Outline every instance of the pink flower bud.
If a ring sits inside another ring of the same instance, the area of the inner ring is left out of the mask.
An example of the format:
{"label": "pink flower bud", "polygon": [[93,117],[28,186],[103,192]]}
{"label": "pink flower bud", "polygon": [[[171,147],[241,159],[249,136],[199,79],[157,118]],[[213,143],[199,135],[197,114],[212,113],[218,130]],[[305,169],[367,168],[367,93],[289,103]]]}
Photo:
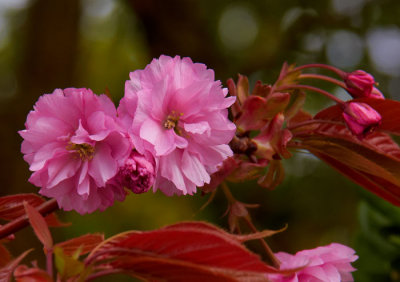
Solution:
{"label": "pink flower bud", "polygon": [[148,157],[140,154],[136,151],[133,151],[130,156],[125,162],[125,163],[119,170],[117,177],[121,185],[131,190],[133,193],[138,194],[146,192],[150,189],[154,182],[155,176],[155,163],[153,157],[151,156]]}
{"label": "pink flower bud", "polygon": [[370,98],[381,99],[385,99],[383,94],[375,87],[374,86],[371,92],[371,95],[369,96]]}
{"label": "pink flower bud", "polygon": [[374,98],[376,97],[371,97],[371,93],[374,87],[375,81],[373,77],[373,76],[366,72],[361,70],[357,70],[347,74],[344,78],[344,81],[346,85],[346,90],[350,93],[353,98],[358,98],[369,97]]}
{"label": "pink flower bud", "polygon": [[365,137],[369,133],[371,132],[377,127],[381,124],[381,115],[370,106],[368,104],[355,102],[351,102],[344,105],[343,117],[350,131],[359,138]]}

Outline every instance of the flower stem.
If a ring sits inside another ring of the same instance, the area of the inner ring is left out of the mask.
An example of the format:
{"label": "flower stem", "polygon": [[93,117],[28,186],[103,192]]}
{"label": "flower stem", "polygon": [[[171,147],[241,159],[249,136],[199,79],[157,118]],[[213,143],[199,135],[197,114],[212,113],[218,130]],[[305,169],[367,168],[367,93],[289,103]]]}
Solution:
{"label": "flower stem", "polygon": [[[259,240],[267,255],[272,264],[275,268],[279,269],[280,265],[280,261],[276,258],[273,252],[267,243],[264,239],[259,239]],[[253,232],[255,233],[259,232],[252,222],[250,218],[244,217],[244,219],[246,223]]]}
{"label": "flower stem", "polygon": [[[12,234],[29,225],[29,221],[27,215],[25,214],[13,220],[1,227],[0,228],[0,239],[4,238]],[[58,209],[58,205],[56,200],[54,199],[50,199],[52,200],[47,201],[40,205],[37,209],[38,212],[44,216],[57,210]]]}
{"label": "flower stem", "polygon": [[335,73],[339,76],[343,78],[346,74],[347,73],[335,67],[329,65],[321,64],[306,64],[308,65],[303,65],[295,68],[292,70],[288,72],[288,74],[291,73],[299,71],[304,69],[311,68],[320,68],[329,70]]}
{"label": "flower stem", "polygon": [[[279,269],[280,263],[280,261],[276,258],[274,254],[264,239],[259,239],[260,242],[265,251],[268,258],[274,267]],[[221,187],[227,198],[230,204],[237,202],[237,201],[232,194],[229,188],[225,182],[221,183]],[[249,213],[247,213],[247,215],[243,217],[242,217],[245,221],[246,223],[252,231],[252,232],[257,233],[258,231],[251,221],[251,218]]]}
{"label": "flower stem", "polygon": [[232,194],[229,188],[226,183],[227,182],[222,182],[221,185],[221,187],[226,197],[231,204],[236,202],[237,201]]}
{"label": "flower stem", "polygon": [[52,249],[50,250],[46,250],[46,268],[47,272],[50,277],[53,277],[53,251]]}
{"label": "flower stem", "polygon": [[344,103],[344,101],[343,101],[326,91],[318,88],[316,87],[305,85],[299,85],[296,84],[292,85],[287,85],[281,86],[276,89],[276,91],[281,91],[295,89],[302,89],[312,91],[321,94],[330,99],[334,101],[338,104],[343,105]]}
{"label": "flower stem", "polygon": [[301,127],[314,124],[326,124],[339,125],[343,125],[343,123],[338,121],[326,120],[314,119],[310,119],[312,120],[308,120],[298,123],[297,123],[291,126],[288,126],[287,129],[292,130]]}
{"label": "flower stem", "polygon": [[302,79],[316,79],[323,80],[329,82],[330,82],[345,89],[346,87],[344,83],[344,82],[338,80],[330,77],[328,76],[316,74],[302,74],[297,78]]}

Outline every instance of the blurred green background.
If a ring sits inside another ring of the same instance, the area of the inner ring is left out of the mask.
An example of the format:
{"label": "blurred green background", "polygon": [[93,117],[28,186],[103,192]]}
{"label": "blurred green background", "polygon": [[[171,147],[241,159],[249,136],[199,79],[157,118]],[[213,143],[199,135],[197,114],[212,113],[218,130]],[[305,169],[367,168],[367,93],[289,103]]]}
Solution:
{"label": "blurred green background", "polygon": [[[0,171],[1,195],[25,192],[37,192],[37,188],[27,182],[30,174],[20,152],[21,139],[16,131],[24,128],[26,116],[40,95],[52,92],[55,88],[78,87],[90,88],[96,93],[104,93],[108,88],[116,104],[123,95],[124,85],[130,71],[142,68],[160,54],[187,56],[214,69],[217,78],[223,82],[239,73],[248,75],[252,84],[259,79],[271,84],[277,77],[282,63],[327,63],[347,70],[364,69],[374,75],[386,97],[400,99],[400,0],[284,0],[280,1],[176,0],[0,0],[0,97],[1,167]],[[356,281],[400,281],[400,210],[375,197],[349,181],[309,154],[300,153],[285,162],[286,178],[283,184],[274,191],[264,190],[253,183],[231,185],[233,194],[244,202],[261,204],[260,208],[251,211],[257,228],[279,228],[288,223],[288,230],[267,240],[274,251],[294,252],[337,241],[355,248],[360,258],[355,265],[360,270],[354,274]],[[198,210],[207,201],[208,195],[169,198],[160,193],[141,195],[130,195],[125,202],[116,204],[105,212],[82,216],[74,212],[58,212],[62,219],[73,223],[71,227],[53,230],[57,242],[88,232],[103,232],[108,236],[130,229],[148,230],[183,220],[206,220],[227,228],[227,218],[223,216],[227,203],[222,193],[218,193],[214,201],[203,211]],[[28,227],[17,234],[17,239],[8,245],[15,256],[33,246],[39,251],[28,258],[42,260],[41,248]],[[328,103],[312,94],[307,96],[307,109],[314,113]],[[347,95],[339,89],[327,88],[343,98]],[[257,251],[258,245],[253,243],[250,247]]]}

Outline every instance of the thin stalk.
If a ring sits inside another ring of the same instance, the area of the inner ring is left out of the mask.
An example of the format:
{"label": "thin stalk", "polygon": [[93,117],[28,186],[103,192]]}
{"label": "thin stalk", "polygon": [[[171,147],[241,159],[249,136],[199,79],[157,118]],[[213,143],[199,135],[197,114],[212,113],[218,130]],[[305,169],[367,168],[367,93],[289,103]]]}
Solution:
{"label": "thin stalk", "polygon": [[343,105],[344,103],[344,101],[343,101],[326,91],[318,88],[316,87],[305,85],[298,85],[294,84],[296,85],[287,85],[281,86],[276,89],[276,91],[282,91],[294,89],[302,89],[307,90],[318,93],[334,101],[338,104]]}
{"label": "thin stalk", "polygon": [[302,74],[297,78],[302,79],[317,79],[333,83],[334,84],[345,89],[346,89],[346,87],[345,83],[336,79],[332,78],[328,76],[316,74]]}
{"label": "thin stalk", "polygon": [[[280,261],[276,258],[274,254],[264,239],[259,239],[265,251],[268,258],[271,262],[274,267],[279,269],[280,263]],[[225,182],[221,183],[221,187],[226,196],[228,200],[231,204],[237,202],[237,201],[232,194],[229,188]],[[242,217],[253,232],[255,233],[259,232],[253,224],[251,220],[250,214],[246,214],[248,215],[244,217]]]}
{"label": "thin stalk", "polygon": [[229,188],[225,182],[222,182],[221,185],[221,187],[223,191],[224,192],[226,197],[231,204],[236,202],[237,201],[232,194]]}
{"label": "thin stalk", "polygon": [[[260,242],[266,253],[272,264],[275,268],[279,269],[280,265],[280,262],[276,257],[271,249],[267,243],[264,239],[259,239]],[[244,219],[247,224],[251,230],[255,233],[259,232],[250,219],[251,218],[244,217]]]}
{"label": "thin stalk", "polygon": [[[13,220],[1,227],[0,228],[0,239],[4,238],[16,232],[29,225],[29,221],[27,215],[25,214]],[[37,209],[38,212],[44,216],[57,210],[58,209],[58,205],[56,200],[54,199],[50,199],[52,200],[47,201],[40,205]]]}
{"label": "thin stalk", "polygon": [[292,70],[288,72],[288,74],[296,72],[304,69],[311,68],[320,68],[329,70],[335,73],[343,79],[346,74],[347,73],[335,67],[329,65],[321,64],[306,64],[308,65],[304,65],[296,67]]}
{"label": "thin stalk", "polygon": [[297,123],[291,126],[288,126],[287,129],[292,130],[301,127],[314,124],[329,124],[338,125],[342,125],[344,124],[338,121],[324,120],[317,119],[312,119],[310,120],[305,121],[298,123]]}
{"label": "thin stalk", "polygon": [[52,249],[50,250],[46,250],[46,268],[47,272],[50,277],[53,277],[53,251]]}

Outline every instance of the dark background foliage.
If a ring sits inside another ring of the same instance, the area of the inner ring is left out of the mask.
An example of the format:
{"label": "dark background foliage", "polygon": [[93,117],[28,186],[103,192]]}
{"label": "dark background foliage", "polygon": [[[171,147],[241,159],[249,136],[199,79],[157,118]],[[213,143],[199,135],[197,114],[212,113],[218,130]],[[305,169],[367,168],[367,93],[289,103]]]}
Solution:
{"label": "dark background foliage", "polygon": [[[16,131],[23,129],[26,116],[40,95],[52,92],[55,88],[78,87],[92,88],[95,93],[104,93],[108,88],[116,104],[122,95],[129,72],[143,67],[160,54],[187,56],[214,69],[217,78],[223,82],[239,73],[249,76],[251,84],[260,79],[267,83],[275,80],[283,62],[302,64],[318,62],[331,64],[346,70],[363,69],[374,75],[386,97],[399,99],[400,73],[400,2],[396,0],[336,0],[326,1],[306,0],[262,1],[128,0],[0,0],[0,130],[1,134],[0,159],[0,171],[1,195],[24,192],[37,192],[37,188],[27,182],[30,174],[20,152],[21,139]],[[260,208],[253,210],[252,216],[258,228],[279,228],[288,223],[288,230],[267,240],[273,250],[292,252],[336,241],[352,246],[361,257],[355,266],[360,270],[355,274],[356,281],[400,281],[400,211],[351,183],[309,154],[299,153],[285,163],[286,181],[273,192],[259,188],[255,183],[231,184],[233,194],[244,202],[261,204]],[[223,215],[227,204],[221,192],[203,212],[198,210],[209,196],[179,197],[169,198],[159,193],[144,195],[130,195],[124,203],[117,203],[105,212],[82,216],[74,212],[60,212],[63,219],[73,223],[71,227],[53,231],[59,241],[89,232],[105,232],[106,236],[130,229],[151,229],[182,220],[206,220],[227,227],[227,219]],[[16,241],[9,245],[15,255],[33,246],[41,250],[29,228],[18,233]],[[312,94],[307,97],[307,109],[313,113],[327,105],[326,101]],[[346,94],[337,89],[327,88],[344,99]]]}

